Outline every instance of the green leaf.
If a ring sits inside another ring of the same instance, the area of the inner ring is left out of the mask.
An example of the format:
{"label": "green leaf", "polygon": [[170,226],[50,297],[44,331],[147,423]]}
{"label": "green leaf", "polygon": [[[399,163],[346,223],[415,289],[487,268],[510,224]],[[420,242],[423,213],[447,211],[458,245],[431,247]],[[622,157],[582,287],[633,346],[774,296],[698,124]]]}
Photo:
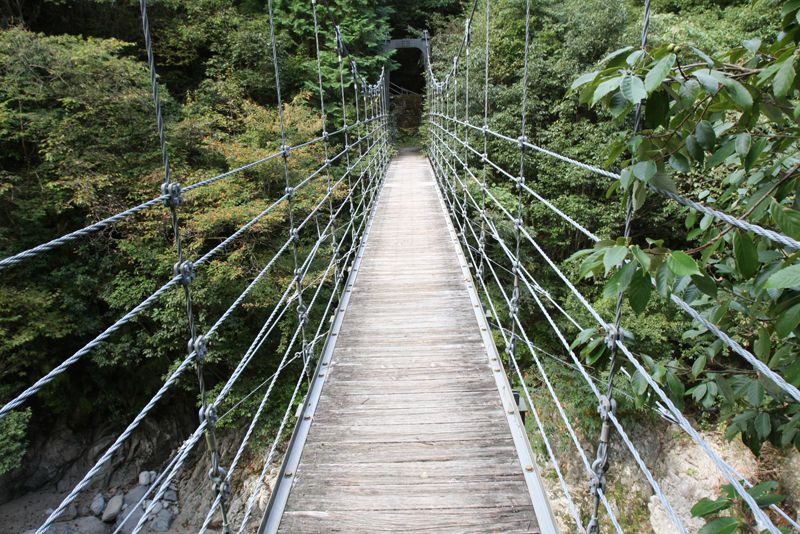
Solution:
{"label": "green leaf", "polygon": [[600,71],[594,71],[592,72],[586,73],[577,78],[572,84],[570,88],[573,91],[579,87],[595,80]]}
{"label": "green leaf", "polygon": [[760,406],[763,401],[764,395],[764,390],[763,386],[758,379],[751,380],[746,389],[745,396],[748,403],[752,406],[756,408]]}
{"label": "green leaf", "polygon": [[701,274],[695,260],[684,252],[680,251],[673,251],[667,259],[667,264],[670,270],[678,277],[690,275]]}
{"label": "green leaf", "polygon": [[779,316],[775,324],[775,331],[779,337],[784,338],[786,337],[800,325],[800,302],[787,310],[783,311]]}
{"label": "green leaf", "polygon": [[673,278],[672,272],[668,267],[667,262],[660,265],[656,271],[655,280],[656,278],[656,287],[660,295],[665,298],[669,296],[671,289],[671,285]]}
{"label": "green leaf", "polygon": [[743,524],[740,520],[734,517],[721,517],[708,523],[698,531],[698,534],[734,534]]}
{"label": "green leaf", "polygon": [[655,129],[659,126],[666,125],[670,107],[670,99],[665,91],[656,91],[649,96],[646,103],[644,117],[645,127],[649,129]]}
{"label": "green leaf", "polygon": [[710,277],[702,274],[698,274],[691,277],[694,284],[701,292],[714,298],[717,296],[717,285],[715,281]]}
{"label": "green leaf", "polygon": [[706,91],[708,94],[715,95],[719,90],[719,81],[708,73],[707,69],[706,71],[699,71],[694,73],[694,75]]}
{"label": "green leaf", "polygon": [[750,278],[756,273],[760,265],[758,258],[758,252],[752,240],[747,233],[743,232],[737,231],[733,239],[735,261],[738,272],[745,278]]}
{"label": "green leaf", "polygon": [[752,39],[746,40],[742,42],[744,48],[751,52],[752,54],[756,54],[760,48],[762,43],[761,39],[756,38]]}
{"label": "green leaf", "polygon": [[674,168],[676,171],[684,173],[688,172],[690,169],[690,165],[688,159],[682,154],[678,152],[674,154],[670,157],[669,162],[670,166]]}
{"label": "green leaf", "polygon": [[758,329],[758,336],[754,344],[754,352],[757,357],[763,361],[768,361],[770,353],[770,336],[769,331],[765,328],[762,327]]}
{"label": "green leaf", "polygon": [[736,138],[735,143],[735,149],[737,154],[743,158],[746,157],[750,150],[751,144],[751,136],[748,132],[744,132],[739,134]]}
{"label": "green leaf", "polygon": [[622,94],[627,100],[634,104],[636,104],[647,97],[647,91],[645,90],[645,86],[643,82],[639,77],[627,74],[622,80],[619,87]]}
{"label": "green leaf", "polygon": [[635,48],[632,46],[627,46],[620,49],[613,51],[600,60],[597,64],[604,64],[613,60],[614,59],[619,57]]}
{"label": "green leaf", "polygon": [[691,513],[693,517],[702,517],[730,508],[733,504],[733,502],[723,497],[717,500],[712,500],[708,498],[703,498],[694,505],[691,509]]}
{"label": "green leaf", "polygon": [[773,203],[770,210],[771,215],[781,230],[788,235],[795,238],[800,238],[800,211],[779,204],[773,200]]}
{"label": "green leaf", "polygon": [[598,85],[593,94],[591,101],[592,106],[596,104],[600,100],[613,91],[618,89],[621,81],[623,77],[615,77],[605,81]]}
{"label": "green leaf", "polygon": [[738,81],[729,78],[725,78],[719,81],[725,86],[725,93],[737,106],[746,111],[751,109],[753,106],[753,100],[752,96],[746,88]]}
{"label": "green leaf", "polygon": [[800,264],[796,264],[785,268],[773,274],[767,281],[764,286],[766,288],[800,288]]}
{"label": "green leaf", "polygon": [[631,249],[634,256],[639,263],[645,271],[650,271],[651,259],[638,245],[634,245]]}
{"label": "green leaf", "polygon": [[757,434],[760,439],[766,439],[769,435],[771,431],[771,424],[769,414],[761,412],[756,416],[754,423],[755,429]]}
{"label": "green leaf", "polygon": [[656,174],[657,170],[655,162],[651,161],[640,161],[633,166],[632,171],[634,175],[645,183],[649,182],[652,177]]}
{"label": "green leaf", "polygon": [[693,362],[691,370],[692,376],[693,378],[697,378],[705,368],[707,361],[707,356],[704,354],[702,354]]}
{"label": "green leaf", "polygon": [[781,99],[787,96],[794,82],[795,76],[795,71],[793,61],[793,56],[784,61],[773,79],[773,90],[775,97]]}
{"label": "green leaf", "polygon": [[705,155],[694,134],[692,134],[686,137],[686,147],[689,154],[693,159],[697,161],[702,163],[704,161]]}
{"label": "green leaf", "polygon": [[716,135],[712,126],[708,121],[702,120],[696,125],[695,132],[695,137],[699,145],[705,149],[710,151],[713,148],[716,141]]}
{"label": "green leaf", "polygon": [[614,246],[607,249],[603,258],[603,262],[606,274],[613,268],[620,264],[624,260],[627,255],[628,249],[624,246]]}
{"label": "green leaf", "polygon": [[616,272],[608,281],[603,293],[605,297],[609,298],[613,297],[627,289],[636,270],[637,263],[629,262]]}
{"label": "green leaf", "polygon": [[671,69],[675,62],[676,58],[675,54],[670,53],[658,61],[648,73],[645,77],[644,86],[648,94],[651,93],[660,86],[660,85],[669,74]]}
{"label": "green leaf", "polygon": [[[646,271],[641,270],[637,270],[630,283],[627,294],[630,305],[635,313],[642,313],[645,309],[649,300],[652,289],[652,284],[649,276]],[[635,265],[633,262],[629,265]]]}

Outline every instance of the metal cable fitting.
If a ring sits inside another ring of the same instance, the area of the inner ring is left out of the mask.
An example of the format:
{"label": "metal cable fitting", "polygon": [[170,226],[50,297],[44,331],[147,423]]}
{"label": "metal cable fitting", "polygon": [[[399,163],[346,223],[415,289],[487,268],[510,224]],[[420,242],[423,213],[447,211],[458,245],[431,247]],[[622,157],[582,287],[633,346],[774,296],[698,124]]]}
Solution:
{"label": "metal cable fitting", "polygon": [[182,285],[187,286],[191,284],[194,280],[196,275],[195,270],[194,264],[188,260],[184,260],[183,262],[179,262],[174,265],[174,274],[181,277],[180,282]]}
{"label": "metal cable fitting", "polygon": [[195,357],[197,362],[203,362],[206,357],[208,352],[207,341],[206,336],[200,335],[192,339],[189,340],[188,345],[189,352],[195,352]]}
{"label": "metal cable fitting", "polygon": [[281,153],[283,158],[286,159],[289,157],[290,152],[290,148],[286,145],[281,145],[280,150]]}
{"label": "metal cable fitting", "polygon": [[292,187],[286,187],[285,189],[285,193],[288,199],[292,199],[293,198],[295,193],[295,189]]}
{"label": "metal cable fitting", "polygon": [[161,184],[161,189],[162,195],[168,196],[164,200],[164,204],[169,207],[176,207],[182,203],[182,189],[180,184],[176,182]]}

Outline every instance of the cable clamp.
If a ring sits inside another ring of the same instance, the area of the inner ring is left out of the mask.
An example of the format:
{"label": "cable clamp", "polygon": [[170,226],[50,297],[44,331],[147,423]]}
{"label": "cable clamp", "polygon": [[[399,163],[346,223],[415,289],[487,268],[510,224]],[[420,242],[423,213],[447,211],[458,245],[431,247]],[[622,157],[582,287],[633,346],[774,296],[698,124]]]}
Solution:
{"label": "cable clamp", "polygon": [[187,286],[193,282],[195,278],[195,268],[192,262],[188,260],[184,260],[183,262],[179,262],[174,265],[174,274],[181,277],[180,282],[182,285]]}
{"label": "cable clamp", "polygon": [[[329,139],[329,133],[326,131],[328,130],[323,130],[322,134],[322,138],[325,142],[326,141]],[[326,162],[327,164],[327,159]]]}
{"label": "cable clamp", "polygon": [[290,152],[290,148],[286,145],[281,145],[280,148],[281,153],[283,158],[286,159],[289,157]]}
{"label": "cable clamp", "polygon": [[528,144],[528,139],[526,135],[522,135],[518,137],[518,144],[520,148],[520,149],[524,149],[526,144],[527,142]]}
{"label": "cable clamp", "polygon": [[182,189],[179,183],[174,182],[167,184],[162,184],[161,189],[162,195],[165,195],[164,204],[169,207],[176,207],[182,203]]}
{"label": "cable clamp", "polygon": [[613,324],[608,324],[605,328],[607,333],[604,339],[606,344],[609,349],[614,349],[618,340],[625,338],[631,339],[632,337],[629,332],[621,327],[617,328],[617,326]]}
{"label": "cable clamp", "polygon": [[483,163],[487,163],[488,161],[488,154],[484,152],[484,153],[481,154],[481,162]]}
{"label": "cable clamp", "polygon": [[206,429],[213,429],[218,421],[218,417],[214,405],[202,407],[199,411],[199,419],[201,423],[206,422]]}
{"label": "cable clamp", "polygon": [[332,160],[330,158],[326,158],[324,164],[326,168],[330,168],[332,164]]}
{"label": "cable clamp", "polygon": [[193,352],[195,353],[195,358],[197,362],[202,363],[205,359],[208,352],[207,341],[206,336],[200,335],[194,338],[189,340],[188,345],[188,349],[190,353]]}
{"label": "cable clamp", "polygon": [[299,233],[298,229],[294,228],[290,230],[290,240],[294,243],[300,242],[299,241]]}

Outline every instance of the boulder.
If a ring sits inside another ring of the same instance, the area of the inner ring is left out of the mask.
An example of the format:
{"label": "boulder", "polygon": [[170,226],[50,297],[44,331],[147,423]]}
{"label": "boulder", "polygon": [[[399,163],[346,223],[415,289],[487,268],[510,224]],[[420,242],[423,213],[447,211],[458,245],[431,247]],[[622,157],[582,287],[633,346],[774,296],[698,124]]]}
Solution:
{"label": "boulder", "polygon": [[107,534],[108,530],[107,526],[100,520],[97,517],[90,516],[86,517],[82,517],[74,520],[69,523],[69,526],[76,531],[82,534]]}
{"label": "boulder", "polygon": [[91,513],[97,516],[101,515],[105,507],[105,499],[101,493],[97,493],[92,500],[89,508]]}
{"label": "boulder", "polygon": [[111,498],[108,502],[103,512],[102,517],[102,522],[111,522],[115,520],[119,514],[122,509],[123,502],[123,497],[120,493]]}
{"label": "boulder", "polygon": [[124,534],[131,534],[144,513],[143,509],[139,506],[134,508],[130,508],[118,516],[117,524],[120,528],[120,532]]}
{"label": "boulder", "polygon": [[175,517],[168,509],[162,509],[155,517],[153,521],[150,526],[150,529],[155,532],[168,532]]}
{"label": "boulder", "polygon": [[146,486],[150,485],[153,480],[151,477],[151,472],[149,471],[143,471],[139,473],[138,478],[138,482],[140,486]]}
{"label": "boulder", "polygon": [[124,498],[124,504],[128,506],[133,506],[146,494],[148,490],[148,486],[136,486],[127,493]]}
{"label": "boulder", "polygon": [[178,500],[178,496],[176,491],[172,489],[170,489],[165,492],[163,496],[163,500],[170,502],[177,502]]}

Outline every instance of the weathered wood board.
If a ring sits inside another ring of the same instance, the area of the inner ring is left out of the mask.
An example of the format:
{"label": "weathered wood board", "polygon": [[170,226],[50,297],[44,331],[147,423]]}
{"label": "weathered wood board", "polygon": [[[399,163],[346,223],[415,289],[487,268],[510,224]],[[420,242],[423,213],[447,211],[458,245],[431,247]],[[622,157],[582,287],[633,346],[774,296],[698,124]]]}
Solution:
{"label": "weathered wood board", "polygon": [[278,531],[282,532],[540,532],[524,468],[520,460],[518,437],[515,443],[495,373],[502,372],[485,343],[451,229],[447,222],[428,160],[417,154],[402,154],[392,162],[369,235],[366,247],[296,471],[290,474],[292,483]]}

